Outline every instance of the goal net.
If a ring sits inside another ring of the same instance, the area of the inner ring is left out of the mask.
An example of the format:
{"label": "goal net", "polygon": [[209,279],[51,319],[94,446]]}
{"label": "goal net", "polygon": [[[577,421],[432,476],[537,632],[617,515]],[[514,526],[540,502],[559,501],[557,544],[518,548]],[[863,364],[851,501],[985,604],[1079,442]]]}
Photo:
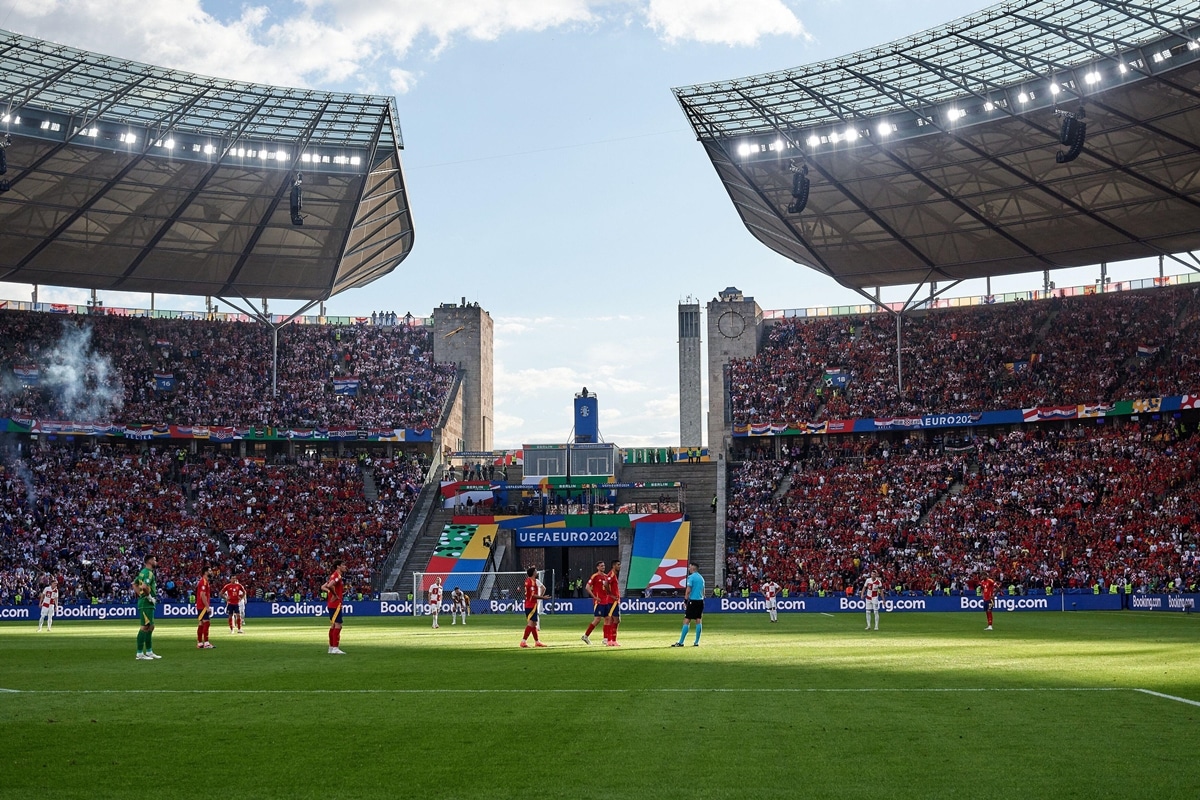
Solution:
{"label": "goal net", "polygon": [[[442,589],[441,612],[448,613],[452,607],[454,588],[460,588],[469,601],[498,601],[506,604],[511,603],[518,609],[523,606],[526,572],[413,572],[414,616],[421,616],[430,614],[430,589],[440,577]],[[547,595],[553,594],[553,571],[538,571],[536,578],[542,581]]]}

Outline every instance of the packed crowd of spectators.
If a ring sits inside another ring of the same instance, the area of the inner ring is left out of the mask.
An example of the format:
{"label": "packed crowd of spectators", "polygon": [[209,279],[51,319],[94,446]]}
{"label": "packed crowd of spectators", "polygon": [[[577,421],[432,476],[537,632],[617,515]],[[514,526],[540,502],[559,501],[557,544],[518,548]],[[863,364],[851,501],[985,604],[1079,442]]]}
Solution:
{"label": "packed crowd of spectators", "polygon": [[[411,457],[370,461],[350,458],[296,460],[238,458],[207,452],[180,461],[173,450],[136,451],[104,444],[89,449],[36,445],[19,453],[10,446],[0,469],[0,603],[30,603],[51,575],[57,578],[66,603],[126,601],[132,596],[131,582],[147,553],[157,555],[163,597],[186,600],[204,564],[212,564],[223,579],[237,574],[254,598],[314,598],[338,557],[346,559],[348,592],[369,592],[371,572],[384,560],[417,496],[424,477],[422,463]],[[379,497],[373,502],[366,499],[365,480],[373,481]]]}
{"label": "packed crowd of spectators", "polygon": [[1020,590],[1081,589],[1130,583],[1142,590],[1190,587],[1200,581],[1200,475],[1200,435],[1182,435],[1167,423],[1022,429],[997,439],[977,438],[969,448],[958,450],[910,442],[896,444],[870,439],[852,453],[830,451],[743,462],[731,475],[726,524],[726,590],[755,589],[770,577],[792,592],[841,592],[860,583],[867,569],[877,569],[891,591],[920,593],[971,590],[985,573]]}
{"label": "packed crowd of spectators", "polygon": [[769,326],[761,351],[754,358],[734,360],[729,367],[730,406],[734,424],[783,424],[830,419],[950,412],[966,412],[1103,402],[1200,391],[1200,298],[1192,287],[1158,289],[911,313],[903,319],[901,353],[904,393],[897,391],[897,338],[894,318],[886,315],[779,319]]}
{"label": "packed crowd of spectators", "polygon": [[[431,328],[419,325],[371,325],[355,326],[289,325],[279,330],[277,394],[272,394],[272,342],[270,330],[262,324],[100,316],[82,317],[0,310],[0,418],[13,416],[72,421],[251,427],[429,429],[436,426],[457,368],[433,361]],[[335,380],[357,379],[353,394],[336,392]],[[37,367],[36,386],[18,374],[29,367]]]}

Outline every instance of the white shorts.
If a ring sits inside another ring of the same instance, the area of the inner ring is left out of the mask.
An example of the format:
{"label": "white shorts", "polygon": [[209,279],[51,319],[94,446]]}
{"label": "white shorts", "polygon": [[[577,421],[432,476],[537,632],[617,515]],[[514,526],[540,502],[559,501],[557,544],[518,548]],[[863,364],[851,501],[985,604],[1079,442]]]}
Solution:
{"label": "white shorts", "polygon": [[770,598],[765,601],[765,607],[769,610],[773,610],[777,608],[777,602],[775,598]]}
{"label": "white shorts", "polygon": [[52,618],[55,613],[55,606],[41,606],[41,618]]}
{"label": "white shorts", "polygon": [[866,610],[871,611],[880,611],[880,600],[877,598],[873,598],[871,599],[866,599],[865,604]]}

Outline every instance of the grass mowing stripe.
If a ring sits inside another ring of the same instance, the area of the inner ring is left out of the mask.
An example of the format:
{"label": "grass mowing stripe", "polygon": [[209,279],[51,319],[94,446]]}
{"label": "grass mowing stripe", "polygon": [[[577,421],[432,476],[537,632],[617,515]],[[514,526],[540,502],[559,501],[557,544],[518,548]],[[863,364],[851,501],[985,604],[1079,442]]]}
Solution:
{"label": "grass mowing stripe", "polygon": [[1200,701],[1192,700],[1172,695],[1162,693],[1146,689],[1136,689],[1136,691],[1161,698],[1170,700],[1194,706],[1200,707]]}

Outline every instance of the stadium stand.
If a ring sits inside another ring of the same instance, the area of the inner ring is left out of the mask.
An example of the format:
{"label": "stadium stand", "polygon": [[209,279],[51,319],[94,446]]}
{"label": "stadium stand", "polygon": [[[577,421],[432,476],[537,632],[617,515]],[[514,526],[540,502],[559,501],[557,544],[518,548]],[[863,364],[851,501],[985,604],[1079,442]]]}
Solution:
{"label": "stadium stand", "polygon": [[[106,445],[83,448],[66,445],[38,445],[22,459],[6,458],[0,473],[0,603],[30,603],[49,574],[58,577],[64,598],[76,603],[130,600],[133,572],[144,553],[158,556],[165,596],[184,599],[202,563],[214,563],[221,575],[240,574],[253,597],[311,598],[325,578],[333,558],[346,558],[348,591],[369,591],[370,572],[384,559],[413,503],[422,479],[422,465],[413,457],[376,461],[364,458],[276,460],[237,458],[206,452],[180,461],[173,450]],[[364,473],[370,473],[380,490],[376,502],[364,498]]]}
{"label": "stadium stand", "polygon": [[726,591],[753,590],[770,577],[793,592],[839,593],[858,583],[865,569],[879,568],[886,585],[898,593],[970,592],[982,570],[989,570],[1017,592],[1043,591],[1048,587],[1090,591],[1128,580],[1146,591],[1194,585],[1200,577],[1200,556],[1194,531],[1200,519],[1197,470],[1200,437],[1182,432],[1169,423],[1151,422],[1120,426],[1074,425],[1013,431],[998,438],[975,438],[970,447],[950,449],[932,442],[865,440],[853,450],[827,449],[818,444],[780,459],[745,461],[732,474],[727,524]]}
{"label": "stadium stand", "polygon": [[[938,309],[906,317],[903,334],[904,394],[898,394],[896,384],[896,338],[893,320],[885,315],[779,319],[769,326],[762,349],[755,358],[735,360],[730,366],[730,402],[734,425],[1030,407],[1036,405],[1104,402],[1136,396],[1190,392],[1200,385],[1195,346],[1200,340],[1200,302],[1193,287],[1170,288],[957,309]],[[840,388],[826,380],[826,369],[846,372],[846,385]]]}
{"label": "stadium stand", "polygon": [[[83,317],[0,310],[0,370],[6,391],[0,392],[0,416],[79,421],[116,420],[129,423],[230,426],[400,428],[427,429],[435,426],[453,380],[456,366],[433,361],[431,328],[423,326],[350,326],[292,325],[279,330],[278,396],[271,397],[271,345],[269,329],[259,324],[97,316]],[[81,371],[89,390],[85,399],[55,391],[45,367],[48,362]],[[41,366],[37,385],[23,385],[14,377],[16,369]],[[335,379],[357,378],[357,395],[335,394]],[[112,402],[97,406],[94,401],[107,392]]]}

